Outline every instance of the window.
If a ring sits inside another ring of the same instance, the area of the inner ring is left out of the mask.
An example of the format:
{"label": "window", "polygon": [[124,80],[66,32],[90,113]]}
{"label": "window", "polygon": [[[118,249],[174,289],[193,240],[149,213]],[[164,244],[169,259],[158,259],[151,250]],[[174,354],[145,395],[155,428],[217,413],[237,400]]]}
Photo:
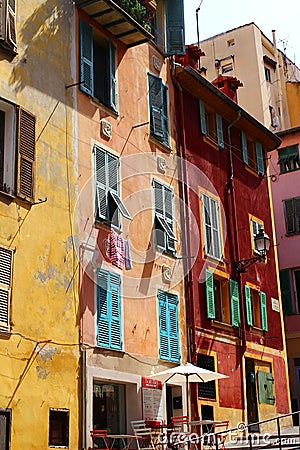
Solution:
{"label": "window", "polygon": [[173,203],[173,190],[167,186],[155,180],[153,180],[152,184],[154,192],[154,208],[155,220],[154,224],[155,234],[155,240],[156,248],[161,251],[164,251],[174,256],[176,250],[175,245],[176,238],[174,232]]}
{"label": "window", "polygon": [[233,38],[227,41],[227,46],[230,47],[235,45],[235,41]]}
{"label": "window", "polygon": [[184,19],[184,15],[183,0],[167,0],[163,1],[157,2],[156,14],[154,19],[155,39],[157,44],[168,56],[175,55],[184,55],[185,53]]}
{"label": "window", "polygon": [[69,447],[69,410],[65,409],[59,409],[51,408],[49,411],[49,446],[54,447]]}
{"label": "window", "polygon": [[257,248],[257,245],[255,241],[255,238],[259,231],[264,229],[264,224],[262,220],[258,219],[251,215],[249,215],[250,223],[251,242],[252,248],[253,253],[260,255],[260,253]]}
{"label": "window", "polygon": [[35,150],[35,117],[21,108],[14,105],[7,101],[0,99],[0,191],[10,195],[16,195],[25,200],[33,201],[34,193],[34,172]]}
{"label": "window", "polygon": [[16,0],[2,0],[0,4],[0,45],[6,50],[15,53],[16,51]]}
{"label": "window", "polygon": [[275,109],[270,104],[269,109],[271,122],[271,126],[274,128],[276,128],[280,125],[278,116],[276,116]]}
{"label": "window", "polygon": [[271,82],[271,73],[269,68],[265,67],[265,77],[266,81]]}
{"label": "window", "polygon": [[80,20],[80,89],[117,113],[117,100],[116,77],[116,49],[112,41],[105,38],[99,33],[96,32],[92,27],[82,20]]}
{"label": "window", "polygon": [[179,335],[178,324],[178,296],[159,290],[158,293],[159,322],[159,341],[160,345],[159,352],[160,359],[176,362],[180,361]]}
{"label": "window", "polygon": [[273,390],[274,380],[271,372],[267,372],[259,371],[257,373],[258,397],[259,403],[268,404],[274,405],[275,401],[274,392]]}
{"label": "window", "polygon": [[298,234],[300,233],[300,197],[296,197],[294,198],[288,199],[283,201],[284,205],[284,211],[286,227],[286,233],[287,235]]}
{"label": "window", "polygon": [[298,269],[293,271],[293,277],[295,292],[295,299],[296,313],[299,314],[300,314],[300,269]]}
{"label": "window", "polygon": [[97,272],[97,345],[101,347],[119,350],[123,349],[122,348],[121,317],[120,283],[120,275],[100,269],[98,269]]}
{"label": "window", "polygon": [[222,122],[222,118],[219,114],[214,112],[208,108],[202,100],[199,100],[200,122],[201,132],[207,137],[208,137],[217,144],[220,148],[224,148],[223,126]]}
{"label": "window", "polygon": [[0,246],[0,331],[8,331],[10,327],[10,310],[11,298],[12,278],[12,274],[13,250],[1,247]]}
{"label": "window", "polygon": [[267,306],[266,301],[266,295],[265,293],[246,285],[245,288],[246,312],[247,322],[248,325],[261,329],[268,332]]}
{"label": "window", "polygon": [[240,326],[240,309],[238,285],[236,281],[227,279],[227,278],[219,276],[208,270],[206,270],[206,295],[207,317],[214,320],[234,326]]}
{"label": "window", "polygon": [[225,74],[231,72],[233,69],[233,64],[231,63],[226,63],[228,64],[224,64],[222,67],[222,74]]}
{"label": "window", "polygon": [[9,450],[10,448],[11,423],[11,417],[12,413],[11,409],[4,409],[0,408],[0,449],[3,450]]}
{"label": "window", "polygon": [[119,196],[119,160],[116,156],[97,146],[94,146],[95,170],[96,192],[96,220],[107,222],[117,227],[120,227],[119,212],[125,217],[131,220],[131,216]]}
{"label": "window", "polygon": [[151,74],[148,74],[149,90],[150,119],[150,132],[151,136],[167,146],[169,146],[169,131],[168,108],[168,90],[167,86],[163,84],[161,78]]}
{"label": "window", "polygon": [[242,154],[244,163],[254,170],[259,174],[263,175],[265,171],[264,164],[264,154],[263,149],[261,143],[247,139],[245,132],[241,130],[241,142]]}
{"label": "window", "polygon": [[[291,291],[290,276],[290,270],[288,269],[283,269],[281,270],[280,271],[280,283],[281,293],[282,303],[284,315],[288,315],[293,314],[292,299]],[[297,299],[298,307],[298,311],[300,314],[300,295],[299,274],[298,276],[298,281],[297,279],[298,289]]]}
{"label": "window", "polygon": [[[211,399],[214,400],[216,399],[216,386],[215,381],[211,381],[209,382],[199,382],[198,385],[198,397]],[[204,369],[212,371],[216,371],[215,370],[214,356],[211,356],[202,354],[198,354],[197,357],[197,366]]]}
{"label": "window", "polygon": [[278,149],[278,163],[280,166],[280,174],[300,169],[299,148],[298,144],[293,145]]}
{"label": "window", "polygon": [[202,193],[201,195],[202,211],[202,220],[204,243],[204,250],[205,254],[219,260],[222,258],[221,231],[220,225],[219,206],[219,201],[211,197],[206,194]]}

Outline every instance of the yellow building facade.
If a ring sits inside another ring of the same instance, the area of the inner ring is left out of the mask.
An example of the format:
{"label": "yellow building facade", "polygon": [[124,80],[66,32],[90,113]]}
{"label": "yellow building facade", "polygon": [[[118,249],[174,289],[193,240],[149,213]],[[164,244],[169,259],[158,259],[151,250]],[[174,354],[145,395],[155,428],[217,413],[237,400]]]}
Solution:
{"label": "yellow building facade", "polygon": [[73,237],[76,232],[76,224],[72,214],[76,193],[76,147],[72,141],[74,117],[72,96],[66,86],[73,81],[71,70],[72,5],[66,1],[53,1],[35,0],[31,2],[1,2],[0,33],[0,229],[0,447],[4,449],[44,449],[50,446],[78,448],[78,368],[79,360],[78,337],[78,312],[77,273]]}

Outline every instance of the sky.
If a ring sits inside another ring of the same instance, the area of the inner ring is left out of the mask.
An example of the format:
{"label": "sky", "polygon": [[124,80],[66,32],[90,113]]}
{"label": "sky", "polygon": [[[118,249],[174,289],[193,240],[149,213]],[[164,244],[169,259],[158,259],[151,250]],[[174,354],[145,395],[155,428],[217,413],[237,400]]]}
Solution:
{"label": "sky", "polygon": [[199,21],[199,35],[200,41],[212,36],[251,22],[255,23],[268,38],[272,41],[272,30],[276,30],[276,39],[278,48],[282,50],[286,47],[286,55],[300,67],[300,0],[246,0],[184,0],[185,8],[185,24],[186,44],[197,43],[196,9],[201,5],[198,15]]}

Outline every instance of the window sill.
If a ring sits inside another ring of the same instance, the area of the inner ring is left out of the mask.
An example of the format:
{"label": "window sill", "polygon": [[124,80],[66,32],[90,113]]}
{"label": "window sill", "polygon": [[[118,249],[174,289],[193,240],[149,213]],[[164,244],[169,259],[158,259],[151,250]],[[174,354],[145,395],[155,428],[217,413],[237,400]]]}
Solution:
{"label": "window sill", "polygon": [[158,146],[163,150],[165,150],[169,153],[173,152],[172,151],[172,149],[169,144],[162,142],[155,137],[150,134],[149,138],[149,142],[153,143]]}
{"label": "window sill", "polygon": [[212,147],[216,150],[219,151],[221,149],[218,145],[211,137],[204,135],[203,137],[203,141]]}
{"label": "window sill", "polygon": [[165,250],[164,250],[160,248],[156,247],[156,252],[164,256],[167,256],[175,259],[177,258],[176,256],[176,252],[173,252],[175,253]]}
{"label": "window sill", "polygon": [[257,334],[261,336],[263,336],[265,332],[264,331],[264,330],[258,327],[254,326],[250,326],[250,332]]}
{"label": "window sill", "polygon": [[288,170],[281,172],[280,170],[280,175],[287,174],[285,173],[295,172],[299,170],[300,170],[300,168],[296,168],[294,169]]}
{"label": "window sill", "polygon": [[11,203],[15,198],[15,196],[14,195],[1,190],[0,191],[0,198],[2,197],[10,201]]}
{"label": "window sill", "polygon": [[285,236],[287,237],[296,236],[294,235],[299,235],[300,233],[300,231],[295,231],[297,232],[290,233],[286,233]]}
{"label": "window sill", "polygon": [[0,43],[0,50],[8,54],[13,58],[17,55],[17,53],[16,49],[9,44],[8,44],[3,40],[1,40]]}
{"label": "window sill", "polygon": [[216,258],[210,255],[204,253],[203,258],[208,261],[215,264],[219,265],[223,267],[226,265],[224,260],[222,256],[221,259]]}
{"label": "window sill", "polygon": [[198,396],[199,401],[200,399],[203,400],[212,402],[216,403],[217,401],[217,399],[215,398],[211,398],[200,396]]}
{"label": "window sill", "polygon": [[253,168],[246,164],[245,163],[245,167],[246,171],[247,171],[253,175],[258,178],[259,176],[258,172]]}
{"label": "window sill", "polygon": [[227,331],[232,331],[233,329],[233,325],[227,323],[212,319],[212,325],[213,327],[221,329]]}
{"label": "window sill", "polygon": [[11,337],[12,333],[11,329],[9,328],[0,327],[0,338],[7,339],[9,339]]}
{"label": "window sill", "polygon": [[91,101],[91,104],[102,110],[111,116],[115,118],[118,118],[119,114],[118,111],[115,110],[101,103],[101,101],[94,97],[90,97]]}
{"label": "window sill", "polygon": [[99,219],[96,218],[94,222],[96,228],[104,228],[104,229],[109,231],[112,229],[117,230],[115,231],[121,232],[121,225],[118,226],[111,223],[111,222]]}

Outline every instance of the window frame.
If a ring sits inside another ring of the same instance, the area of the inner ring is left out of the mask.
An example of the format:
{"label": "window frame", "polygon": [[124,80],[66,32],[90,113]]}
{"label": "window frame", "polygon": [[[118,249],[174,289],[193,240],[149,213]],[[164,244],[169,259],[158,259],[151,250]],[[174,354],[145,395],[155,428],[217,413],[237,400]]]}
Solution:
{"label": "window frame", "polygon": [[259,175],[265,175],[265,170],[264,151],[261,143],[257,141],[251,139],[247,137],[245,132],[242,130],[240,130],[240,136],[242,157],[243,161],[249,169],[255,171]]}
{"label": "window frame", "polygon": [[[152,182],[153,197],[154,213],[154,237],[156,249],[171,256],[175,256],[176,252],[176,239],[174,221],[174,189],[157,179],[153,179]],[[163,238],[163,242],[160,242],[160,238]]]}
{"label": "window frame", "polygon": [[[267,332],[268,330],[268,324],[267,303],[266,296],[265,292],[261,291],[260,287],[247,282],[244,287],[244,295],[246,306],[246,317],[247,325],[254,328]],[[259,303],[259,309],[256,304],[256,309],[254,303]]]}
{"label": "window frame", "polygon": [[2,11],[0,11],[0,46],[6,51],[14,55],[15,55],[17,51],[16,28],[16,20],[17,0],[14,1],[15,9],[13,9],[11,3],[10,5],[9,0],[2,0]]}
{"label": "window frame", "polygon": [[[48,447],[53,448],[69,448],[69,440],[70,414],[70,410],[65,408],[49,408],[49,426],[48,443]],[[60,423],[60,425],[65,428],[61,431],[61,439],[60,443],[53,443],[52,436],[54,424],[53,423],[54,419],[53,417],[51,421],[51,416],[55,414],[59,414],[59,413],[64,416],[64,423]]]}
{"label": "window frame", "polygon": [[207,105],[205,103],[203,100],[199,99],[198,103],[199,107],[200,129],[202,134],[209,140],[211,140],[213,144],[217,145],[219,149],[223,149],[225,145],[224,142],[224,138],[223,121],[222,116]]}
{"label": "window frame", "polygon": [[282,174],[295,171],[300,169],[299,145],[300,144],[293,144],[295,145],[286,146],[278,149],[278,163],[280,167],[280,174]]}
{"label": "window frame", "polygon": [[179,302],[177,294],[172,294],[159,289],[157,293],[158,311],[158,325],[159,347],[159,359],[179,363],[181,358],[180,351],[179,317],[178,316]]}
{"label": "window frame", "polygon": [[[286,231],[286,235],[289,236],[300,234],[300,195],[299,197],[295,197],[283,200],[284,215],[285,221]],[[289,205],[291,205],[291,209],[289,212],[288,209]],[[292,230],[289,230],[289,229],[291,225]]]}
{"label": "window frame", "polygon": [[158,141],[166,147],[170,148],[170,130],[169,111],[169,107],[168,86],[164,83],[162,79],[156,75],[148,71],[147,78],[148,76],[149,102],[150,126],[150,136]]}
{"label": "window frame", "polygon": [[[206,257],[211,258],[218,261],[222,261],[224,248],[223,245],[223,241],[222,226],[220,204],[220,198],[215,196],[209,192],[200,191],[200,223],[202,224],[201,229],[201,234],[203,245],[203,253]],[[216,221],[215,226],[214,226],[206,222],[206,212],[204,198],[205,196],[209,202],[209,218],[212,222],[211,217],[215,217]],[[214,244],[213,233],[211,233],[211,243],[210,247],[207,238],[207,228],[214,228],[217,233],[217,238],[218,242]],[[214,248],[216,244],[219,249],[219,255],[215,255],[214,252],[210,252],[210,248]],[[212,202],[217,205],[217,209],[214,215],[211,214],[211,208]]]}
{"label": "window frame", "polygon": [[[261,253],[255,248],[255,237],[258,232],[262,229],[264,230],[264,221],[256,217],[251,214],[249,214],[249,224],[250,230],[251,244],[252,254],[255,255],[260,255],[261,257]],[[253,231],[255,231],[254,228],[256,228],[256,233]]]}
{"label": "window frame", "polygon": [[[209,400],[217,400],[217,395],[216,382],[217,381],[213,380],[209,382],[198,382],[198,398],[203,398]],[[200,353],[197,353],[197,367],[213,371],[215,371],[215,355],[208,355]],[[202,364],[201,360],[202,358]]]}

